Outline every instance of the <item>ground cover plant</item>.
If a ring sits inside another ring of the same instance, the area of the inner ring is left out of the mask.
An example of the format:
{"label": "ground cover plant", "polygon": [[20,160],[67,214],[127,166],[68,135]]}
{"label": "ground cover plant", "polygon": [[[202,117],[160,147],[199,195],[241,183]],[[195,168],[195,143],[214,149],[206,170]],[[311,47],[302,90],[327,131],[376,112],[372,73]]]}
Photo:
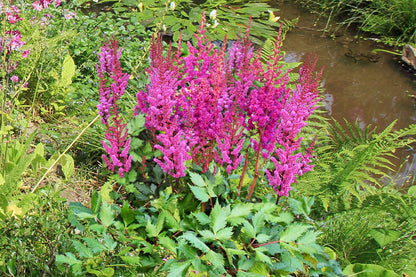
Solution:
{"label": "ground cover plant", "polygon": [[[142,273],[146,276],[327,276],[378,274],[414,274],[415,190],[411,187],[404,191],[382,182],[380,177],[388,177],[390,152],[414,143],[415,126],[396,131],[391,126],[379,133],[371,129],[362,130],[349,124],[346,130],[336,123],[329,123],[319,112],[320,73],[315,71],[315,59],[311,58],[300,66],[283,62],[279,49],[288,26],[279,28],[279,18],[263,3],[233,3],[153,2],[118,1],[109,12],[80,13],[80,8],[110,2],[60,1],[18,1],[1,5],[2,33],[0,42],[2,57],[0,100],[1,105],[0,216],[0,273],[7,276],[135,276]],[[278,38],[268,37],[261,50],[252,46],[258,42],[259,27],[266,26]],[[65,199],[69,189],[77,194],[86,193],[88,200],[80,204],[80,198]],[[154,22],[146,21],[149,15],[159,15]],[[224,40],[224,31],[234,40]]]}

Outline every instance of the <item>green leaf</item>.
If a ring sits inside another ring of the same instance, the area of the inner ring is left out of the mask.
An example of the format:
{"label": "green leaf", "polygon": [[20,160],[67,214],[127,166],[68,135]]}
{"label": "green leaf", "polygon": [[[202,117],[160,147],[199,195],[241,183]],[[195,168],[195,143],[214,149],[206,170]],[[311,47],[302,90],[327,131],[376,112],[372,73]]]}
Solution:
{"label": "green leaf", "polygon": [[235,205],[231,211],[231,214],[228,216],[226,220],[233,226],[240,225],[238,224],[243,224],[246,220],[252,209],[252,205],[248,204],[237,204],[236,207]]}
{"label": "green leaf", "polygon": [[280,240],[286,242],[292,242],[298,239],[301,235],[307,231],[309,227],[311,226],[302,224],[296,223],[289,225],[286,229],[281,232],[280,233]]}
{"label": "green leaf", "polygon": [[206,187],[206,184],[204,178],[200,175],[196,173],[192,172],[189,172],[191,179],[192,183],[199,187]]}
{"label": "green leaf", "polygon": [[266,250],[267,249],[260,247],[259,248],[255,248],[255,260],[261,262],[271,265],[273,264],[273,263],[270,257],[262,252]]}
{"label": "green leaf", "polygon": [[211,220],[208,215],[204,214],[206,213],[198,212],[200,213],[193,213],[193,215],[201,225],[206,225],[211,223]]}
{"label": "green leaf", "polygon": [[114,222],[115,215],[113,210],[112,210],[111,206],[104,202],[102,202],[101,208],[99,213],[99,217],[103,225],[107,227],[111,226]]}
{"label": "green leaf", "polygon": [[74,167],[75,169],[73,157],[67,154],[66,154],[61,158],[60,162],[62,167],[62,171],[64,174],[66,182],[67,181],[68,181],[74,172]]}
{"label": "green leaf", "polygon": [[126,227],[131,224],[131,223],[135,221],[135,214],[134,210],[130,208],[128,203],[126,201],[121,209],[121,216],[123,220],[125,227]]}
{"label": "green leaf", "polygon": [[72,78],[74,77],[76,68],[75,65],[74,61],[70,55],[66,55],[62,66],[62,70],[60,84],[61,87],[65,87],[69,86],[72,82]]}
{"label": "green leaf", "polygon": [[57,255],[55,260],[57,263],[68,264],[71,266],[77,264],[82,264],[82,261],[78,260],[75,256],[75,255],[69,252],[68,252],[64,255]]}
{"label": "green leaf", "polygon": [[383,267],[379,265],[373,264],[350,264],[343,270],[343,274],[346,275],[350,276],[369,277],[400,277],[400,275],[390,270],[388,270]]}
{"label": "green leaf", "polygon": [[191,264],[191,261],[187,260],[189,261],[181,262],[175,262],[171,263],[169,267],[169,271],[170,271],[167,277],[180,277],[185,276],[185,274]]}
{"label": "green leaf", "polygon": [[230,213],[227,213],[225,208],[221,208],[220,204],[217,201],[212,210],[210,215],[212,223],[212,228],[214,232],[215,235],[218,231],[226,226],[226,219],[229,214]]}
{"label": "green leaf", "polygon": [[177,244],[171,238],[164,236],[162,236],[158,238],[158,243],[164,247],[169,250],[176,255],[177,253]]}
{"label": "green leaf", "polygon": [[94,190],[91,196],[91,210],[94,215],[97,215],[101,206],[102,200],[101,194]]}
{"label": "green leaf", "polygon": [[224,263],[224,258],[222,255],[211,250],[209,250],[209,251],[206,255],[207,260],[215,267],[221,271],[221,273],[225,272]]}
{"label": "green leaf", "polygon": [[138,256],[120,256],[121,259],[128,265],[141,265],[140,262],[140,257]]}
{"label": "green leaf", "polygon": [[146,227],[147,236],[151,237],[155,237],[158,236],[159,232],[157,226],[157,225],[152,224],[150,220],[150,218],[147,222]]}
{"label": "green leaf", "polygon": [[249,238],[251,239],[256,237],[256,233],[254,228],[247,220],[245,223],[244,221],[243,227],[243,231],[248,237]]}
{"label": "green leaf", "polygon": [[375,228],[370,231],[370,234],[376,241],[380,246],[381,247],[383,247],[392,242],[396,240],[400,237],[402,233],[400,231],[396,230],[391,230],[383,228]]}
{"label": "green leaf", "polygon": [[264,226],[265,220],[265,216],[263,212],[259,211],[254,215],[252,219],[253,225],[255,229],[256,233],[259,233],[260,231]]}
{"label": "green leaf", "polygon": [[202,241],[198,238],[197,238],[193,232],[189,231],[187,232],[181,236],[183,238],[187,240],[192,245],[196,248],[200,250],[205,253],[206,253],[211,250],[209,248],[203,241]]}
{"label": "green leaf", "polygon": [[226,227],[228,228],[224,228],[217,232],[216,237],[217,239],[221,241],[230,240],[233,234],[233,228],[231,227]]}
{"label": "green leaf", "polygon": [[205,239],[203,240],[210,241],[215,241],[216,237],[214,233],[209,230],[200,230],[198,231],[200,235]]}
{"label": "green leaf", "polygon": [[72,240],[73,244],[75,248],[78,252],[81,258],[82,257],[89,258],[93,257],[93,253],[90,249],[80,242],[76,240]]}
{"label": "green leaf", "polygon": [[269,272],[266,264],[261,262],[255,262],[253,266],[250,268],[250,272],[253,273],[254,273],[258,276],[269,276]]}
{"label": "green leaf", "polygon": [[106,249],[103,244],[96,239],[95,238],[85,237],[86,238],[81,238],[87,243],[88,247],[89,248],[90,248],[93,253],[97,253],[102,251]]}
{"label": "green leaf", "polygon": [[208,202],[210,198],[208,193],[207,192],[206,188],[197,187],[195,186],[189,185],[190,188],[192,192],[197,199],[203,203]]}

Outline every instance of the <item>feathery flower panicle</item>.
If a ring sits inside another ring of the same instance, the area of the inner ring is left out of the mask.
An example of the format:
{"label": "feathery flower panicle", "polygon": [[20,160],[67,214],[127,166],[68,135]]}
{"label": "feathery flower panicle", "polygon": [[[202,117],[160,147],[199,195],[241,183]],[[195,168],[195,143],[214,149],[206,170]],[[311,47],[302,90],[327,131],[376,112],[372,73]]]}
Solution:
{"label": "feathery flower panicle", "polygon": [[128,131],[125,124],[122,123],[122,118],[120,117],[117,102],[124,93],[129,79],[130,75],[122,72],[121,66],[119,61],[122,49],[118,49],[118,42],[113,39],[104,43],[99,54],[99,65],[96,66],[98,75],[100,82],[100,104],[96,106],[98,108],[102,123],[106,125],[107,129],[105,137],[109,144],[102,141],[103,146],[109,157],[103,154],[103,159],[110,170],[114,172],[117,166],[119,174],[122,179],[124,173],[129,171],[131,166],[132,156],[128,154],[130,147],[130,139],[127,139]]}
{"label": "feathery flower panicle", "polygon": [[[236,41],[226,50],[226,38],[222,48],[216,48],[205,36],[205,15],[203,15],[201,25],[196,35],[195,46],[188,42],[188,56],[181,55],[181,42],[176,53],[173,57],[170,47],[166,56],[163,55],[163,45],[160,37],[153,39],[150,54],[152,62],[148,71],[150,82],[145,91],[140,91],[137,95],[138,104],[135,110],[136,114],[140,112],[146,114],[146,127],[152,132],[154,148],[162,152],[163,156],[155,160],[165,172],[177,178],[185,175],[185,162],[191,160],[205,171],[212,162],[225,167],[229,174],[243,162],[243,146],[245,141],[250,140],[249,146],[255,151],[255,169],[253,182],[249,194],[250,198],[258,177],[259,171],[269,159],[273,165],[273,169],[264,169],[270,184],[278,195],[287,195],[297,177],[311,169],[312,145],[304,153],[300,152],[302,138],[297,138],[300,131],[313,111],[318,100],[319,74],[315,77],[315,62],[306,62],[300,71],[296,89],[289,89],[289,72],[283,72],[280,51],[280,30],[273,55],[269,58],[265,68],[260,60],[260,50],[255,54],[249,38],[249,23],[245,38]],[[247,147],[239,189],[251,159]]]}

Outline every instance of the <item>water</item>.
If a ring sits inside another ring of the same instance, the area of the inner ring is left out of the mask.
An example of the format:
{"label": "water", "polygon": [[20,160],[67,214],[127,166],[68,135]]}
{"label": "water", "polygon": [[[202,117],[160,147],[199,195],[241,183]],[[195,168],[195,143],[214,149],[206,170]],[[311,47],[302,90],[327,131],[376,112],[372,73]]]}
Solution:
{"label": "water", "polygon": [[[327,35],[323,36],[323,31],[317,31],[324,28],[326,21],[314,26],[315,16],[291,3],[286,2],[273,4],[281,10],[276,14],[288,20],[299,17],[297,28],[287,33],[282,49],[286,54],[284,59],[289,62],[302,61],[306,59],[310,53],[318,56],[318,68],[325,67],[322,77],[326,107],[330,116],[341,122],[344,118],[351,122],[358,120],[362,128],[370,124],[380,131],[393,121],[397,120],[396,128],[403,128],[416,122],[416,109],[414,100],[407,95],[416,93],[416,82],[414,76],[403,69],[398,61],[401,57],[385,53],[379,53],[375,56],[370,52],[374,49],[388,48],[370,39],[355,41],[352,35],[345,34],[334,39],[330,39]],[[397,178],[412,175],[416,172],[414,151],[402,151],[399,155],[399,160],[395,161],[397,168],[404,163]]]}

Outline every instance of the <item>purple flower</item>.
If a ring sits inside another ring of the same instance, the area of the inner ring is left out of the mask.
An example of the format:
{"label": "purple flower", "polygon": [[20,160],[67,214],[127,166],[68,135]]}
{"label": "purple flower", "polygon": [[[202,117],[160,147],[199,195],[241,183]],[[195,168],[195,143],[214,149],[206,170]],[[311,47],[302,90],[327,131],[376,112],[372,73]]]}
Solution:
{"label": "purple flower", "polygon": [[130,75],[121,73],[122,71],[119,60],[122,50],[118,50],[118,42],[111,39],[109,43],[107,40],[101,48],[101,52],[98,54],[100,63],[97,67],[97,71],[100,82],[100,104],[96,106],[98,108],[102,123],[106,125],[107,129],[105,136],[106,142],[102,140],[102,143],[107,155],[103,155],[103,159],[110,170],[114,172],[117,166],[119,176],[122,178],[124,174],[130,170],[132,160],[132,156],[128,154],[130,147],[130,139],[127,139],[128,131],[125,124],[122,123],[122,118],[120,117],[117,102],[124,93]]}
{"label": "purple flower", "polygon": [[12,82],[17,83],[19,80],[18,76],[14,75],[10,78]]}
{"label": "purple flower", "polygon": [[22,56],[22,58],[26,58],[30,53],[31,51],[30,47],[28,50],[23,51]]}

